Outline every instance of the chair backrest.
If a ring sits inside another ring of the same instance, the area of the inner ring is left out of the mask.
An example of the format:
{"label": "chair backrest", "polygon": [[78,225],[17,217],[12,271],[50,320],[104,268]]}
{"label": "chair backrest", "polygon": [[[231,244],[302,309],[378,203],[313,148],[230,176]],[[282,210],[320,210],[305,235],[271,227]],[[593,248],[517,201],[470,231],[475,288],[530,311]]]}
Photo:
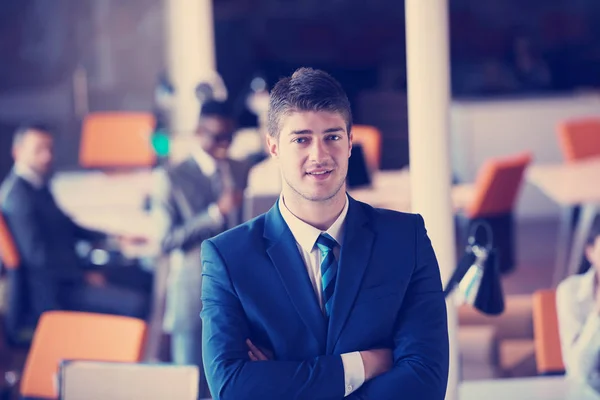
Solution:
{"label": "chair backrest", "polygon": [[482,167],[479,171],[475,184],[475,194],[473,200],[466,210],[467,217],[471,218],[492,216],[510,212],[513,208],[520,188],[522,183],[524,173],[532,158],[530,152],[504,158],[489,159]]}
{"label": "chair backrest", "polygon": [[534,330],[534,339],[535,353],[537,368],[539,374],[555,374],[564,372],[564,367],[561,348],[557,313],[556,308],[556,292],[554,289],[538,290],[533,295],[533,302],[532,306]]}
{"label": "chair backrest", "polygon": [[155,118],[151,113],[137,112],[103,112],[101,113],[92,113],[86,116],[83,122],[79,159],[80,164],[87,168],[119,168],[152,167],[156,161],[156,155],[152,147],[152,135],[155,125]]}
{"label": "chair backrest", "polygon": [[105,362],[81,360],[82,361],[66,361],[62,363],[60,370],[60,400],[103,400],[107,399],[116,400],[144,399],[149,400],[177,399],[182,400],[198,400],[199,378],[198,366],[190,365],[156,364]]}
{"label": "chair backrest", "polygon": [[57,375],[61,361],[81,359],[102,361],[139,362],[142,357],[147,328],[145,322],[138,319],[126,317],[91,313],[56,311],[51,311],[43,314],[38,323],[24,368],[20,390],[21,396],[26,397],[57,398]]}
{"label": "chair backrest", "polygon": [[4,304],[3,313],[4,331],[7,344],[11,346],[18,346],[27,345],[31,340],[33,328],[35,324],[35,316],[31,308],[28,289],[25,274],[21,265],[21,259],[16,245],[7,223],[2,213],[0,211],[0,260],[5,271]]}
{"label": "chair backrest", "polygon": [[381,161],[381,134],[379,130],[373,126],[363,125],[353,125],[352,128],[353,142],[361,144],[364,152],[366,161],[371,171],[375,171],[379,169]]}
{"label": "chair backrest", "polygon": [[244,191],[243,213],[242,217],[244,222],[248,221],[270,210],[277,201],[279,197],[279,193],[272,193],[256,194],[249,190]]}
{"label": "chair backrest", "polygon": [[0,259],[4,267],[8,269],[15,269],[19,267],[20,263],[20,259],[19,254],[11,233],[2,213],[0,211]]}
{"label": "chair backrest", "polygon": [[576,119],[562,122],[558,126],[557,130],[559,142],[564,159],[568,162],[571,162],[593,157],[600,157],[600,118],[588,118],[584,119]]}

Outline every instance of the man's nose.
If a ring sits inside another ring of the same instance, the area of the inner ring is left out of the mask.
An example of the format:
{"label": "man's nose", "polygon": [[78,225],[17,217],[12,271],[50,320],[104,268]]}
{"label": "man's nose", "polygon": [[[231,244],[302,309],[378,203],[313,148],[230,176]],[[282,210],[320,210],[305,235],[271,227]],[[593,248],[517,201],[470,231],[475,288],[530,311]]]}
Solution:
{"label": "man's nose", "polygon": [[319,140],[314,140],[311,145],[310,153],[310,157],[311,161],[316,162],[321,162],[328,158],[328,151],[323,141]]}

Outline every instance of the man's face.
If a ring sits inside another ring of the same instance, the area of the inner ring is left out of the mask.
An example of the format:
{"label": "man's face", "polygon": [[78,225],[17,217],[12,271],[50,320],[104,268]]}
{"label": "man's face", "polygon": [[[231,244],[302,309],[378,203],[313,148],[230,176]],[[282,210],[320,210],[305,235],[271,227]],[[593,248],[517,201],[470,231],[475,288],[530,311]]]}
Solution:
{"label": "man's face", "polygon": [[346,122],[339,113],[325,112],[295,112],[281,118],[279,138],[274,138],[268,135],[267,140],[270,154],[277,159],[280,165],[283,181],[294,192],[304,199],[316,202],[329,200],[345,188],[348,166],[348,161],[351,151],[351,137],[346,129]]}
{"label": "man's face", "polygon": [[203,117],[199,125],[197,131],[197,135],[200,145],[204,151],[216,159],[225,159],[232,141],[234,132],[234,124],[231,120],[221,117]]}
{"label": "man's face", "polygon": [[13,155],[16,162],[29,168],[41,176],[44,177],[50,174],[53,162],[53,139],[48,133],[32,129],[25,134],[20,143],[16,145],[13,151]]}

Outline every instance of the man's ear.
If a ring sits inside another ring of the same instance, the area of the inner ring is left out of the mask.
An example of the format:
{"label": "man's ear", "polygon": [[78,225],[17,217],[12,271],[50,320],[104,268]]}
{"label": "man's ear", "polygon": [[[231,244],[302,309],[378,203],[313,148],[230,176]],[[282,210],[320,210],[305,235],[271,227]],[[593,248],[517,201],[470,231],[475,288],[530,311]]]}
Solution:
{"label": "man's ear", "polygon": [[276,158],[279,156],[278,139],[268,134],[266,136],[267,147],[268,151],[271,156]]}
{"label": "man's ear", "polygon": [[348,133],[349,137],[349,149],[348,158],[350,158],[353,144],[353,136],[351,131]]}

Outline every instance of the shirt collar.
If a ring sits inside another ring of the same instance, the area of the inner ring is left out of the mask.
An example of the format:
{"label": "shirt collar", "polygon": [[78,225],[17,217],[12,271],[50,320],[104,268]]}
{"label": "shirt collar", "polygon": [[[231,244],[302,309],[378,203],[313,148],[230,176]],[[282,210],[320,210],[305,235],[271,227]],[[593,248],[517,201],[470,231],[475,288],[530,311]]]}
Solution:
{"label": "shirt collar", "polygon": [[[282,195],[279,199],[279,209],[284,220],[290,229],[295,239],[303,250],[310,252],[312,251],[318,238],[323,231],[322,231],[303,221],[294,215],[286,206]],[[343,242],[344,229],[345,219],[348,211],[349,205],[348,197],[346,196],[345,204],[343,210],[335,221],[325,233],[329,234],[340,246]]]}
{"label": "shirt collar", "polygon": [[44,186],[45,182],[44,178],[37,173],[33,170],[25,165],[20,164],[16,163],[14,166],[14,171],[16,175],[25,180],[37,189],[41,189]]}
{"label": "shirt collar", "polygon": [[596,278],[596,274],[595,267],[592,265],[586,273],[581,276],[580,285],[579,289],[576,295],[579,302],[587,301],[594,298],[595,294]]}
{"label": "shirt collar", "polygon": [[216,170],[216,161],[207,153],[203,149],[197,148],[192,154],[193,159],[194,159],[202,171],[205,175],[210,176],[214,174]]}

